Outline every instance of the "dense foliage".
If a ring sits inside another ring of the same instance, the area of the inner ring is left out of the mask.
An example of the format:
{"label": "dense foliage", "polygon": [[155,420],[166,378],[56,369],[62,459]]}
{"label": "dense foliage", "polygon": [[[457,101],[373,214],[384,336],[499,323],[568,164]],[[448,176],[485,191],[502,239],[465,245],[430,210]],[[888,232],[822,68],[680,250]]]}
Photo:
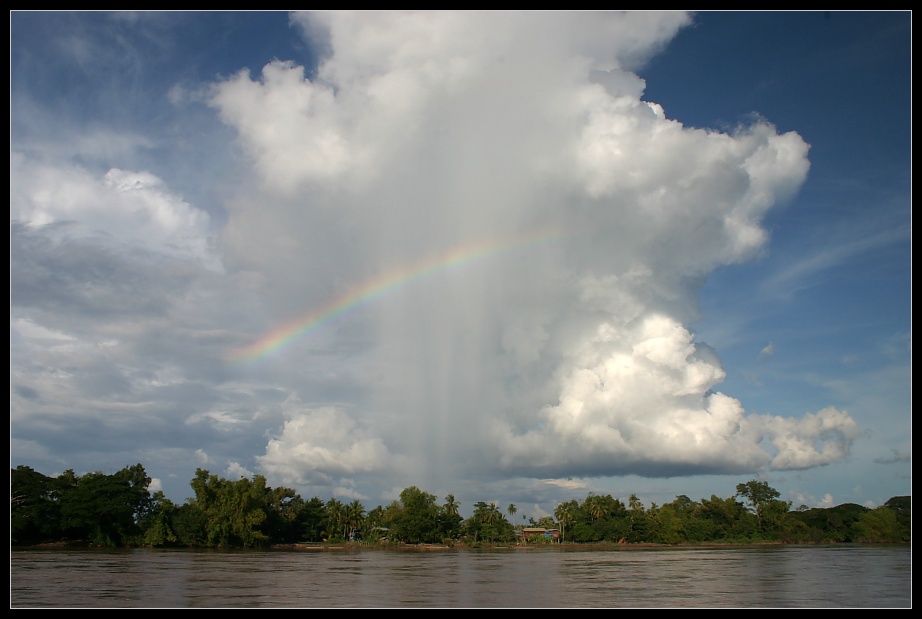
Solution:
{"label": "dense foliage", "polygon": [[[108,476],[99,472],[78,476],[71,470],[52,478],[23,465],[11,470],[11,545],[27,545],[71,541],[103,546],[204,547],[257,547],[308,542],[404,543],[503,544],[520,541],[526,518],[519,525],[513,522],[517,509],[512,503],[503,512],[495,503],[477,502],[470,518],[462,518],[453,494],[439,505],[437,497],[414,486],[404,489],[393,503],[367,510],[358,499],[345,504],[334,498],[324,502],[316,497],[305,500],[289,487],[270,488],[262,475],[231,481],[198,469],[190,483],[195,497],[177,506],[160,492],[149,493],[151,480],[139,463]],[[559,530],[565,543],[609,542],[674,544],[689,543],[819,543],[842,542],[892,543],[911,542],[911,496],[894,497],[875,510],[851,503],[834,507],[792,510],[767,483],[754,480],[739,484],[734,497],[693,500],[682,494],[668,504],[646,506],[633,494],[626,504],[610,496],[589,495],[581,502],[574,500],[558,504],[553,516],[528,520],[528,526]],[[550,543],[548,537],[534,536],[524,543]]]}

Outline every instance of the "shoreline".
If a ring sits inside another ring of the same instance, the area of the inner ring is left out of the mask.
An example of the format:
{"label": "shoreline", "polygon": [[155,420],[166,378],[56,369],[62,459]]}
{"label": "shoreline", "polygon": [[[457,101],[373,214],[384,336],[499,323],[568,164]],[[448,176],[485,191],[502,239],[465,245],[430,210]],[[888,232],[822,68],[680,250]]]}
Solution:
{"label": "shoreline", "polygon": [[498,545],[482,544],[477,546],[461,544],[450,545],[440,544],[382,544],[378,545],[350,543],[329,544],[320,542],[310,543],[278,544],[270,546],[268,550],[287,551],[373,551],[418,552],[448,551],[465,552],[487,551],[494,552],[535,551],[609,551],[613,550],[632,551],[659,549],[696,549],[792,546],[869,545],[854,543],[788,543],[777,541],[765,542],[711,542],[668,544],[640,542],[634,543],[599,542],[589,543],[519,544]]}
{"label": "shoreline", "polygon": [[280,544],[257,548],[227,547],[212,548],[206,547],[162,547],[142,546],[112,547],[98,546],[79,540],[27,545],[11,545],[11,551],[42,550],[73,550],[77,549],[96,550],[134,550],[138,549],[172,551],[239,551],[324,552],[336,551],[345,552],[504,552],[537,551],[557,551],[572,552],[603,551],[682,550],[732,548],[828,546],[911,546],[911,542],[893,543],[840,542],[790,543],[777,541],[755,542],[706,542],[670,544],[640,542],[636,543],[597,542],[591,543],[519,544],[496,545],[488,544],[472,545],[458,544],[452,545],[438,544],[364,544],[351,542],[341,543],[311,542]]}

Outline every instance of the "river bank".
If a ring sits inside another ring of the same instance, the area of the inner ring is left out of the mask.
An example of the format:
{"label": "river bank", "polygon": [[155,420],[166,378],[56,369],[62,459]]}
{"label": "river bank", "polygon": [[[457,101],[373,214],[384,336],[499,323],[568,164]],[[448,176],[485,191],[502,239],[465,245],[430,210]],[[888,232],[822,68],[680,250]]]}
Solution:
{"label": "river bank", "polygon": [[515,551],[538,550],[582,551],[597,550],[627,550],[682,548],[686,549],[776,546],[786,545],[782,542],[728,543],[713,542],[672,544],[596,542],[592,543],[509,544],[455,544],[451,545],[441,544],[367,544],[350,542],[346,543],[327,543],[317,542],[312,543],[278,544],[271,546],[271,550],[308,551],[397,551],[418,552],[441,551]]}

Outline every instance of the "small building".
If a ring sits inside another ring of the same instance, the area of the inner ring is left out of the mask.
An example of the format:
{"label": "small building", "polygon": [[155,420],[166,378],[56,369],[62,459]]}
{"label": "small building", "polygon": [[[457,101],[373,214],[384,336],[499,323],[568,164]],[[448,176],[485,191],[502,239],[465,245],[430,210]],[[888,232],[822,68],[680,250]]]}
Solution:
{"label": "small building", "polygon": [[519,537],[525,541],[535,536],[539,536],[551,539],[559,543],[561,537],[559,529],[550,529],[543,527],[524,527],[516,532]]}

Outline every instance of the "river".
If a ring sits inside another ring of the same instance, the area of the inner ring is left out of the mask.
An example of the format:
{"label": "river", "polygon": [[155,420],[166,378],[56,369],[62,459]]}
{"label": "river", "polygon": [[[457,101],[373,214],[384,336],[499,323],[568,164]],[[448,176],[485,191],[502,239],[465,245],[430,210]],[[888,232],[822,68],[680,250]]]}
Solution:
{"label": "river", "polygon": [[11,608],[597,608],[911,608],[911,546],[831,545],[819,546],[662,547],[603,549],[571,547],[400,551],[335,549],[244,551],[37,549],[11,550]]}

